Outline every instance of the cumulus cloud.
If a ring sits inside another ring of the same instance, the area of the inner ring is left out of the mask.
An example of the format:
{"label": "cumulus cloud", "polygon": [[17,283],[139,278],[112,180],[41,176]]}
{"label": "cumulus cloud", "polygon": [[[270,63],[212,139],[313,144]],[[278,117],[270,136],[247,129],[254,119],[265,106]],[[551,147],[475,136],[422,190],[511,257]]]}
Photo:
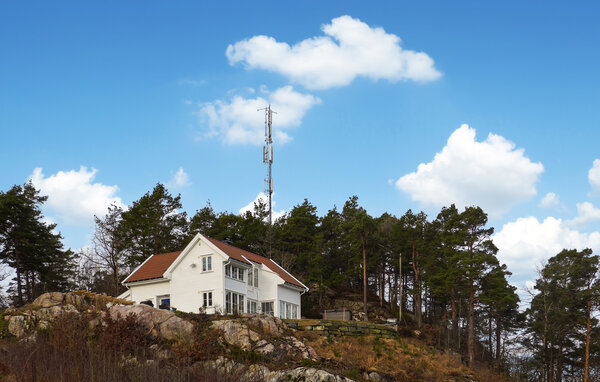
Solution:
{"label": "cumulus cloud", "polygon": [[296,91],[290,86],[286,86],[271,92],[264,89],[265,97],[245,98],[236,94],[230,101],[219,100],[201,105],[199,113],[201,119],[208,127],[208,136],[218,137],[225,143],[232,145],[250,144],[259,145],[264,141],[264,119],[257,110],[271,104],[273,110],[277,112],[273,117],[273,136],[275,141],[279,143],[286,143],[292,139],[286,131],[301,124],[302,119],[308,110],[315,105],[321,103],[320,99],[309,94],[303,94]]}
{"label": "cumulus cloud", "polygon": [[600,209],[596,208],[592,203],[588,202],[583,202],[576,205],[578,213],[576,217],[565,222],[572,227],[580,227],[584,226],[589,223],[600,220]]}
{"label": "cumulus cloud", "polygon": [[588,179],[594,193],[600,193],[600,159],[595,159],[592,168],[589,170],[588,175]]}
{"label": "cumulus cloud", "polygon": [[542,198],[539,204],[540,207],[547,208],[551,207],[556,206],[559,204],[559,197],[556,193],[552,192],[549,192]]}
{"label": "cumulus cloud", "polygon": [[583,233],[570,227],[568,223],[558,218],[548,217],[541,221],[534,217],[522,217],[514,221],[504,224],[501,230],[492,239],[499,249],[498,257],[501,262],[507,264],[508,268],[513,274],[513,282],[522,287],[527,280],[533,280],[537,278],[536,270],[548,259],[558,253],[563,249],[574,249],[581,250],[585,248],[590,248],[596,251],[600,249],[600,232]]}
{"label": "cumulus cloud", "polygon": [[115,196],[119,189],[116,185],[111,186],[93,182],[97,170],[93,168],[89,169],[82,165],[79,170],[61,171],[46,177],[43,173],[41,168],[35,168],[29,178],[34,186],[39,189],[42,195],[48,195],[48,200],[44,205],[70,225],[93,225],[93,215],[104,216],[110,203],[124,207],[120,197]]}
{"label": "cumulus cloud", "polygon": [[186,187],[191,185],[188,174],[184,171],[182,167],[180,167],[177,172],[173,175],[172,179],[168,182],[167,183],[167,187],[172,188],[179,188]]}
{"label": "cumulus cloud", "polygon": [[537,194],[536,184],[544,169],[542,163],[535,163],[525,156],[523,149],[516,149],[515,144],[498,135],[489,134],[486,140],[481,142],[476,141],[476,131],[464,123],[460,128],[453,132],[441,152],[437,153],[431,162],[420,164],[415,172],[404,175],[396,181],[396,187],[409,195],[414,200],[432,207],[440,207],[454,203],[460,208],[476,204],[492,215],[499,215],[505,212],[513,205],[531,198]]}
{"label": "cumulus cloud", "polygon": [[[254,206],[260,201],[268,205],[268,198],[266,194],[262,192],[260,192],[255,199],[243,207],[239,209],[238,213],[243,216],[247,211],[254,213]],[[272,214],[272,219],[274,223],[278,219],[286,214],[286,210],[275,211],[274,208],[276,203],[272,199],[272,207],[273,209]]]}
{"label": "cumulus cloud", "polygon": [[383,28],[370,26],[358,19],[346,15],[332,19],[330,24],[321,26],[324,35],[308,38],[293,45],[283,42],[279,42],[272,37],[260,35],[249,38],[228,46],[226,55],[231,65],[242,63],[248,68],[262,69],[281,74],[310,89],[323,89],[348,85],[357,77],[366,77],[375,80],[383,79],[391,81],[408,80],[423,82],[431,81],[439,78],[442,74],[435,69],[433,60],[427,53],[403,49],[400,44],[401,40],[398,36],[386,32]]}

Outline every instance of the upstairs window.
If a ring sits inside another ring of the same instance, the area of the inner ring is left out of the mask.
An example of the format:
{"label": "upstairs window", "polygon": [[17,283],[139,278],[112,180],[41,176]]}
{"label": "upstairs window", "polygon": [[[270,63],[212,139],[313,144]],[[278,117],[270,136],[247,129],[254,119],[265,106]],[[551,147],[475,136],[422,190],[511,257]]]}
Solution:
{"label": "upstairs window", "polygon": [[244,269],[230,264],[229,264],[225,266],[225,274],[226,276],[237,280],[244,281]]}
{"label": "upstairs window", "polygon": [[258,287],[258,269],[256,268],[252,268],[248,270],[248,285],[256,287]]}
{"label": "upstairs window", "polygon": [[203,272],[212,270],[212,256],[206,256],[202,257],[202,270]]}

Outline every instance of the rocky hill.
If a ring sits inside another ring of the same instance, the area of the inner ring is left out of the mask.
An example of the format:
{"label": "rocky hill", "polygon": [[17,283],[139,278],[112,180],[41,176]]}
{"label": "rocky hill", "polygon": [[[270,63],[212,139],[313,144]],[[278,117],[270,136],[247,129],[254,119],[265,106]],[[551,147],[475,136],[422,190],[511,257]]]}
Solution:
{"label": "rocky hill", "polygon": [[[286,322],[268,315],[210,316],[199,314],[181,314],[84,292],[69,293],[46,293],[26,307],[6,309],[0,318],[0,379],[8,381],[79,381],[83,380],[108,381],[262,381],[498,381],[503,379],[492,373],[469,370],[455,357],[427,346],[417,339],[390,335],[388,330],[370,327],[367,332],[356,331],[342,323]],[[335,332],[316,330],[321,327],[335,328]]]}

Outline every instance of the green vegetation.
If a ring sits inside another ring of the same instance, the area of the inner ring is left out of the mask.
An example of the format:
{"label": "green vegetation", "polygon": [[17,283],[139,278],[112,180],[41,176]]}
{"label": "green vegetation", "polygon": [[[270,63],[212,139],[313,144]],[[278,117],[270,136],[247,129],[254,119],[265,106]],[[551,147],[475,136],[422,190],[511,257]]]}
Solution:
{"label": "green vegetation", "polygon": [[[28,183],[0,193],[0,261],[13,269],[16,276],[7,291],[13,306],[23,306],[44,291],[78,289],[115,295],[121,291],[120,281],[150,254],[181,250],[189,239],[199,232],[219,240],[229,239],[236,246],[272,258],[310,287],[310,292],[303,295],[302,312],[307,317],[318,318],[323,310],[337,307],[341,298],[354,304],[353,313],[374,320],[401,315],[400,335],[414,335],[426,338],[430,346],[461,358],[474,367],[483,362],[517,378],[548,380],[567,378],[583,380],[600,372],[600,325],[596,318],[600,305],[598,281],[598,256],[589,251],[564,250],[550,260],[541,271],[532,294],[532,304],[527,312],[519,312],[519,298],[507,280],[511,273],[496,257],[498,250],[492,241],[494,229],[488,226],[487,214],[476,205],[460,211],[453,205],[443,208],[434,218],[408,210],[400,218],[387,213],[372,217],[354,195],[339,209],[335,206],[320,217],[316,207],[306,199],[269,227],[266,222],[267,208],[263,202],[256,203],[253,211],[242,215],[214,211],[209,203],[188,219],[178,195],[173,197],[161,183],[124,210],[112,205],[104,218],[97,218],[93,246],[89,251],[76,254],[63,248],[54,226],[44,223],[40,208],[45,199]],[[386,360],[389,347],[375,345],[375,356]],[[209,357],[205,350],[181,348],[187,351]],[[335,339],[325,338],[332,347]]]}

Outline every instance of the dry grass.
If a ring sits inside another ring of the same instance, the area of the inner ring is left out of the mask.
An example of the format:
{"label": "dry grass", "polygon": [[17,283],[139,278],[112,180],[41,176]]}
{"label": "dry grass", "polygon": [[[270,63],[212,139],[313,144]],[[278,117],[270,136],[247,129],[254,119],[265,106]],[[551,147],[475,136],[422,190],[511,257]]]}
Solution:
{"label": "dry grass", "polygon": [[108,303],[126,305],[131,305],[134,303],[131,301],[125,300],[103,294],[99,294],[87,291],[74,291],[73,293],[80,296],[84,298],[87,303],[94,306],[104,308]]}
{"label": "dry grass", "polygon": [[372,336],[356,337],[330,337],[318,336],[313,333],[306,335],[302,334],[307,343],[315,349],[319,355],[333,364],[339,365],[344,374],[352,376],[367,371],[374,371],[388,375],[398,381],[413,381],[417,380],[430,381],[456,381],[477,379],[483,381],[500,381],[503,379],[494,379],[498,376],[488,374],[479,376],[460,362],[448,355],[438,352],[414,339],[404,339],[400,341],[392,339],[384,339]]}

